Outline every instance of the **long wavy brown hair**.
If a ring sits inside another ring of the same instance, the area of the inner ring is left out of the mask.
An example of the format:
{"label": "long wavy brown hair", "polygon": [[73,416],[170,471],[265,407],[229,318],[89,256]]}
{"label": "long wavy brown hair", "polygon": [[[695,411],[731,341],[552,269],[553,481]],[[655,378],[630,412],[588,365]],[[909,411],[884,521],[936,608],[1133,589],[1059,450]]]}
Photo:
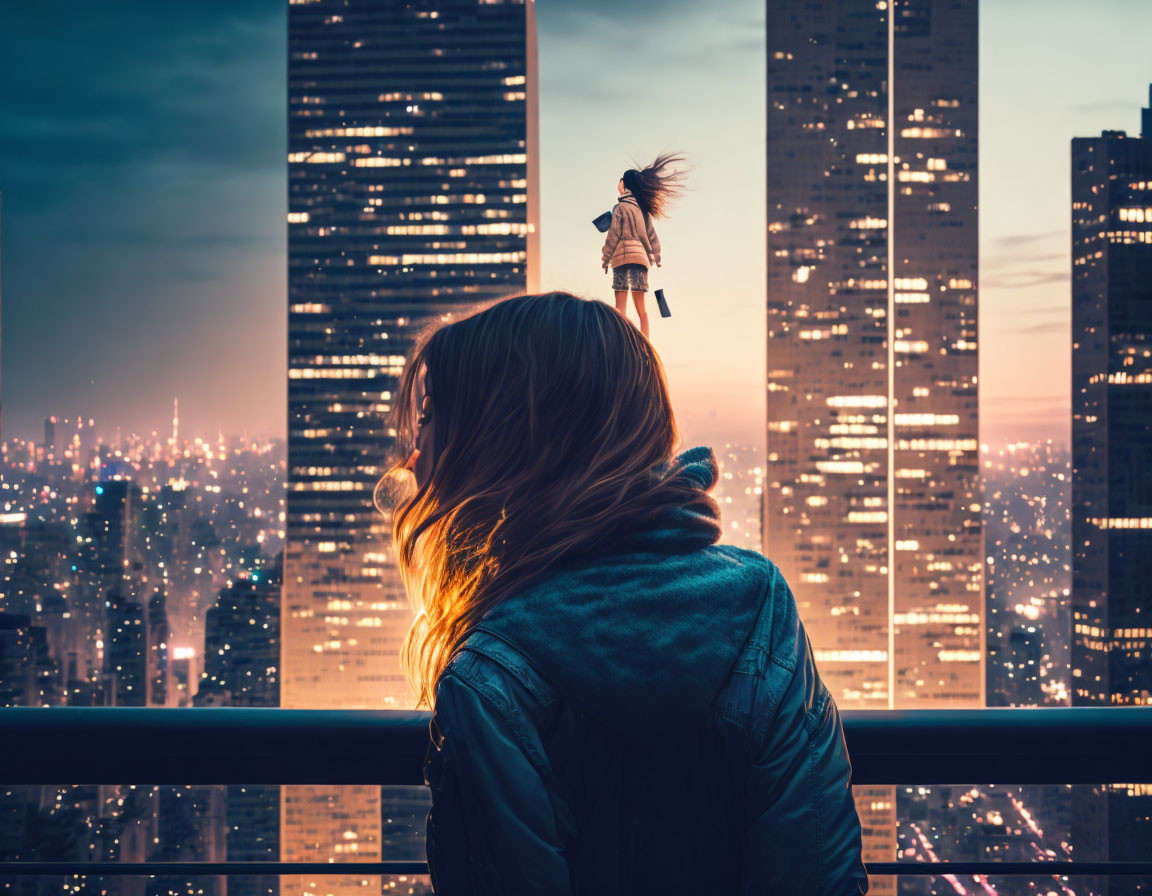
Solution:
{"label": "long wavy brown hair", "polygon": [[679,154],[661,153],[647,167],[630,169],[624,172],[621,179],[625,188],[630,191],[645,215],[657,219],[666,217],[672,202],[681,195],[685,187],[685,157]]}
{"label": "long wavy brown hair", "polygon": [[617,311],[603,303],[561,292],[508,298],[423,334],[410,356],[394,403],[400,455],[381,485],[405,475],[403,453],[413,444],[422,401],[429,396],[436,454],[427,481],[395,507],[392,526],[398,564],[417,614],[402,651],[402,664],[422,704],[434,705],[436,682],[487,611],[510,594],[540,579],[557,565],[604,550],[671,506],[715,505],[711,497],[682,478],[660,475],[680,444],[662,365],[652,345]]}

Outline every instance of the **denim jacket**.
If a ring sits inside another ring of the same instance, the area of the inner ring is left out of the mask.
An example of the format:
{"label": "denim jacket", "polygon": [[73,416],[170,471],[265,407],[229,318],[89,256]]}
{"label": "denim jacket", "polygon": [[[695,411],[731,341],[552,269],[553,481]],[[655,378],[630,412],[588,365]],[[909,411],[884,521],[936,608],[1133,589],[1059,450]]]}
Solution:
{"label": "denim jacket", "polygon": [[[675,517],[619,547],[555,573],[492,609],[438,681],[432,746],[425,772],[434,799],[428,827],[428,858],[436,892],[442,896],[473,894],[772,894],[835,896],[866,893],[867,879],[861,857],[861,829],[850,789],[851,771],[838,711],[819,675],[791,591],[776,567],[759,553],[712,543],[716,538]],[[705,490],[717,470],[708,448],[682,454],[672,474],[695,476]]]}

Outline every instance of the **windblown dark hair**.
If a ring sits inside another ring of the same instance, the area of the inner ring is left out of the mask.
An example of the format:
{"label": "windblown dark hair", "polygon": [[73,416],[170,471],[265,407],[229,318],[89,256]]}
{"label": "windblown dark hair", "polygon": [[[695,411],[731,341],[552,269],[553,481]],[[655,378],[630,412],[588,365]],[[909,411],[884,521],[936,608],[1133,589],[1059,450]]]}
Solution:
{"label": "windblown dark hair", "polygon": [[685,172],[681,167],[686,160],[679,154],[661,153],[651,164],[641,169],[630,169],[624,172],[622,179],[624,187],[630,191],[646,216],[658,219],[666,217],[671,200],[676,198],[683,192]]}
{"label": "windblown dark hair", "polygon": [[[711,496],[687,478],[660,474],[679,447],[679,437],[661,362],[650,342],[616,310],[603,303],[559,292],[508,298],[424,334],[410,356],[395,399],[397,437],[402,451],[412,446],[423,393],[429,396],[436,448],[427,481],[395,508],[392,525],[398,564],[417,615],[404,646],[402,662],[422,704],[433,705],[437,680],[489,609],[558,565],[601,550],[649,523],[670,507],[717,508]],[[399,459],[380,484],[407,473]]]}

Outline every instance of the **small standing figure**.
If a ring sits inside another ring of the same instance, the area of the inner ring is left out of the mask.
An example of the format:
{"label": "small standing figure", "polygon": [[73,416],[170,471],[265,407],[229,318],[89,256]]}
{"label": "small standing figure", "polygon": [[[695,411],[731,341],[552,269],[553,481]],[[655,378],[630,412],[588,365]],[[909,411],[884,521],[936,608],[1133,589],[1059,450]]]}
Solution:
{"label": "small standing figure", "polygon": [[669,204],[683,189],[683,171],[676,168],[685,161],[679,154],[660,154],[647,168],[626,170],[617,185],[619,200],[613,210],[602,253],[602,267],[606,273],[610,264],[613,269],[612,285],[618,311],[626,316],[628,293],[632,294],[643,335],[649,337],[649,324],[645,306],[645,294],[648,289],[648,270],[652,265],[661,266],[661,248],[652,220],[666,217]]}

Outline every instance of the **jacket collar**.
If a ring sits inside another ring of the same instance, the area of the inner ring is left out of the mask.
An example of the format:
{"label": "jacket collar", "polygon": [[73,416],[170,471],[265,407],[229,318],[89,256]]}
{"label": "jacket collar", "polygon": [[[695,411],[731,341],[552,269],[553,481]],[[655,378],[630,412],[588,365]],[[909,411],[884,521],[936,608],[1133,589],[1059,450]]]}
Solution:
{"label": "jacket collar", "polygon": [[[581,562],[554,569],[533,584],[494,605],[478,628],[512,645],[577,708],[628,738],[650,736],[653,732],[682,729],[706,719],[716,695],[730,674],[764,603],[774,568],[762,556],[727,545],[714,545],[721,531],[715,509],[700,502],[690,507],[671,507],[630,539],[616,541],[611,550],[585,557]],[[654,475],[680,477],[704,494],[718,477],[715,457],[707,447],[696,447],[653,469]]]}

